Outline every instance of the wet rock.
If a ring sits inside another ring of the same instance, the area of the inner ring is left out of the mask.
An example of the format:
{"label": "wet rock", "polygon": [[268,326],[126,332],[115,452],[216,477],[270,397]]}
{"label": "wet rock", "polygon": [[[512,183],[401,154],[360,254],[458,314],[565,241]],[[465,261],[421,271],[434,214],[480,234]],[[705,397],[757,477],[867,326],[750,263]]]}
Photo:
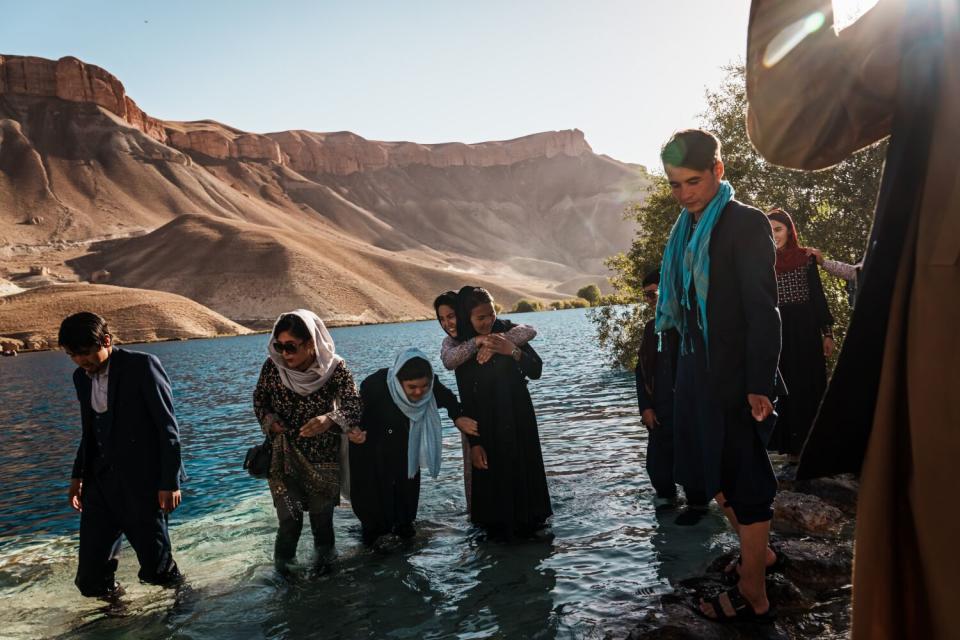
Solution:
{"label": "wet rock", "polygon": [[844,474],[844,475],[797,482],[794,489],[798,492],[816,496],[849,515],[854,515],[856,511],[859,483],[853,474]]}
{"label": "wet rock", "polygon": [[828,504],[817,496],[788,491],[782,491],[777,496],[774,502],[774,518],[772,524],[774,530],[783,533],[787,533],[825,537],[836,537],[842,532],[846,519],[842,511]]}
{"label": "wet rock", "polygon": [[853,551],[851,541],[828,541],[804,539],[791,539],[780,542],[779,548],[785,556],[786,562],[783,573],[791,582],[803,589],[821,594],[831,590],[847,587],[851,583]]}

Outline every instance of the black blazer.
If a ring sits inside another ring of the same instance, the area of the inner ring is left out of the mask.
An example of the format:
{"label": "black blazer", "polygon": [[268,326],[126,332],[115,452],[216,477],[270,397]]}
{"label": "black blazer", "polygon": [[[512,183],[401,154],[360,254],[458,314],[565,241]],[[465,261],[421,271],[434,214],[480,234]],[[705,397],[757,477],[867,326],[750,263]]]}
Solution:
{"label": "black blazer", "polygon": [[[663,333],[662,340],[655,331],[655,320],[651,319],[645,326],[640,348],[638,352],[638,360],[635,369],[635,377],[638,401],[638,407],[641,414],[647,409],[654,408],[657,390],[655,385],[657,364],[660,357],[670,358],[671,372],[675,384],[679,353],[680,351],[679,334],[676,329],[670,329]],[[659,351],[662,342],[663,351]]]}
{"label": "black blazer", "polygon": [[775,270],[776,250],[769,221],[761,211],[733,200],[726,206],[712,232],[710,243],[710,279],[707,306],[710,378],[714,393],[726,410],[747,407],[746,394],[761,394],[772,398],[783,389],[777,373],[781,341],[781,327]]}
{"label": "black blazer", "polygon": [[[126,350],[114,347],[109,360],[108,403],[112,418],[105,445],[109,460],[124,482],[142,491],[177,490],[184,476],[182,467],[178,426],[174,412],[170,382],[158,358],[154,355]],[[74,372],[73,378],[81,408],[82,436],[73,467],[72,478],[79,479],[90,477],[95,471],[93,455],[87,455],[88,451],[96,451],[93,423],[94,414],[91,404],[91,381],[83,369],[79,368]]]}

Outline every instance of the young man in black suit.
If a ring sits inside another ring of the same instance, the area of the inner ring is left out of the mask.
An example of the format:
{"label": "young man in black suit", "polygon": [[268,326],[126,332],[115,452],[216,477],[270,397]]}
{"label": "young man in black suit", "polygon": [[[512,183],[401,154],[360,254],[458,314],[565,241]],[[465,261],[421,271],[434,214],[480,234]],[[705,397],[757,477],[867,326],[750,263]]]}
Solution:
{"label": "young man in black suit", "polygon": [[656,320],[657,332],[675,329],[680,333],[680,354],[677,365],[674,418],[677,482],[716,497],[740,539],[741,560],[728,568],[730,578],[738,581],[735,587],[699,604],[702,614],[713,619],[767,618],[770,605],[765,590],[765,568],[777,560],[768,545],[772,506],[778,484],[765,449],[776,415],[773,408],[781,337],[775,273],[775,247],[769,222],[763,212],[733,200],[733,187],[725,181],[719,141],[710,133],[696,129],[678,132],[663,146],[661,157],[674,197],[683,208],[665,249]]}
{"label": "young man in black suit", "polygon": [[174,414],[170,381],[155,355],[114,348],[105,319],[93,313],[81,312],[64,319],[59,330],[59,345],[78,366],[73,376],[81,411],[82,435],[73,467],[69,496],[71,506],[81,514],[79,564],[75,583],[84,596],[105,598],[123,593],[114,579],[122,535],[126,536],[136,552],[140,564],[139,579],[147,583],[166,586],[178,583],[182,577],[172,556],[167,524],[168,514],[180,505],[182,471],[178,425]]}

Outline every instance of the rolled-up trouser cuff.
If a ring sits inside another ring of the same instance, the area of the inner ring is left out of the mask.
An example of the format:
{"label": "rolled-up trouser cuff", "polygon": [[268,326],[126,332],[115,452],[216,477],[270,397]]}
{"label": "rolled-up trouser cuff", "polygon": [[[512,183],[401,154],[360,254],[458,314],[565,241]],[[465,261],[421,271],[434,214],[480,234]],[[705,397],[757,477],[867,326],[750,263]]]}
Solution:
{"label": "rolled-up trouser cuff", "polygon": [[733,501],[728,501],[728,503],[733,510],[739,524],[744,525],[748,525],[765,522],[772,520],[773,514],[772,503],[754,504],[746,504]]}

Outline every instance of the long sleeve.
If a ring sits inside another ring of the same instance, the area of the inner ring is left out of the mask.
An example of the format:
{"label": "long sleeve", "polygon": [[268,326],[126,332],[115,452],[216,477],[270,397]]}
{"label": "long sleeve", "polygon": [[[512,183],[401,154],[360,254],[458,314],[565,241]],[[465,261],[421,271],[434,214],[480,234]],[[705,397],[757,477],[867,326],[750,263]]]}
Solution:
{"label": "long sleeve", "polygon": [[[475,419],[479,418],[479,411],[476,405],[476,400],[474,392],[473,393],[477,374],[476,365],[468,365],[468,366],[457,368],[455,372],[460,398],[462,411],[461,415],[465,415]],[[469,442],[471,446],[482,445],[482,440],[480,436],[467,436]]]}
{"label": "long sleeve", "polygon": [[172,393],[170,382],[158,358],[149,354],[146,359],[146,368],[141,385],[141,390],[153,423],[157,430],[161,473],[159,489],[168,491],[179,490],[182,465],[178,423],[175,416]]}
{"label": "long sleeve", "polygon": [[778,296],[775,271],[776,252],[770,225],[763,213],[756,211],[744,216],[734,260],[741,292],[743,311],[747,324],[746,384],[748,393],[773,397],[781,344],[781,321],[778,306]]}
{"label": "long sleeve", "polygon": [[343,432],[351,431],[357,429],[360,425],[363,407],[362,401],[353,377],[349,370],[344,362],[337,364],[337,369],[327,384],[335,384],[337,389],[337,407],[326,414],[338,425]]}
{"label": "long sleeve", "polygon": [[[904,0],[883,0],[854,24],[837,34],[834,29],[828,3],[818,0],[754,0],[751,7],[746,68],[748,108],[747,121],[749,138],[764,157],[774,163],[797,169],[820,169],[837,164],[850,154],[888,135],[892,124],[893,104],[898,86],[901,31],[903,27]],[[824,16],[825,23],[812,33],[803,34],[800,29],[819,14]],[[792,35],[801,39],[791,50],[780,50]]]}
{"label": "long sleeve", "polygon": [[382,393],[382,377],[377,372],[364,379],[361,383],[359,392],[362,406],[359,424],[360,429],[367,432],[367,441],[361,445],[351,444],[351,448],[361,446],[368,449],[380,439],[384,427],[381,413]]}
{"label": "long sleeve", "polygon": [[639,411],[642,415],[645,410],[653,408],[654,403],[650,393],[652,379],[654,374],[654,370],[646,370],[650,363],[654,363],[656,355],[652,358],[648,356],[649,350],[656,349],[654,342],[657,338],[653,321],[645,323],[644,331],[635,369],[635,378]]}
{"label": "long sleeve", "polygon": [[518,347],[522,347],[534,339],[537,335],[537,331],[533,326],[525,324],[518,324],[513,326],[503,334],[505,338]]}
{"label": "long sleeve", "polygon": [[824,293],[818,270],[815,264],[811,264],[809,268],[809,286],[812,306],[817,316],[818,322],[822,335],[827,336],[832,336],[832,328],[834,324],[834,320]]}
{"label": "long sleeve", "polygon": [[638,363],[635,369],[636,386],[638,402],[638,409],[641,414],[648,409],[653,409],[653,401],[643,381],[643,375],[640,364]]}
{"label": "long sleeve", "polygon": [[86,420],[84,416],[84,403],[81,397],[81,391],[77,381],[77,373],[82,373],[78,371],[74,376],[74,382],[77,393],[78,399],[81,409],[81,436],[74,462],[72,468],[71,479],[82,479],[85,453],[86,427]]}
{"label": "long sleeve", "polygon": [[443,341],[441,348],[441,360],[444,366],[448,370],[454,370],[468,360],[477,353],[476,341],[472,338],[463,342],[459,342],[450,336],[446,336]]}
{"label": "long sleeve", "polygon": [[275,366],[270,359],[267,359],[262,368],[253,393],[253,408],[264,435],[270,435],[270,430],[273,425],[279,419],[273,411],[269,392],[267,388],[266,380],[271,368]]}
{"label": "long sleeve", "polygon": [[433,391],[438,407],[446,410],[448,415],[453,422],[463,414],[463,409],[455,394],[441,382],[437,376],[434,376],[433,387]]}
{"label": "long sleeve", "polygon": [[537,380],[541,377],[543,364],[542,360],[533,347],[528,344],[520,348],[521,356],[518,365],[525,376],[533,380]]}
{"label": "long sleeve", "polygon": [[856,266],[834,260],[824,259],[823,264],[823,269],[829,274],[849,282],[855,281],[857,276],[857,270]]}

